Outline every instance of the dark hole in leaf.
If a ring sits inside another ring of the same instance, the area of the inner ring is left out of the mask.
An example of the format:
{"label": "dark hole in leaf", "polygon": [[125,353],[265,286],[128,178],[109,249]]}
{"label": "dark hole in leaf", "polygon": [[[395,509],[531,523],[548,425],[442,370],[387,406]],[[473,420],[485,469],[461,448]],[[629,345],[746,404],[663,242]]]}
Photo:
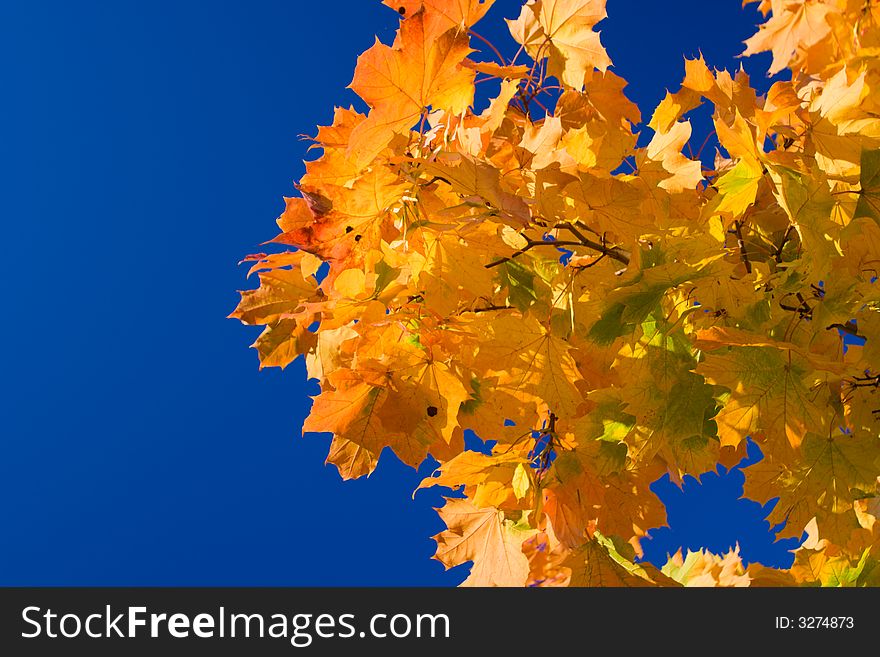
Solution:
{"label": "dark hole in leaf", "polygon": [[427,409],[427,413],[429,417],[435,417],[438,413],[438,408],[435,406],[429,406]]}

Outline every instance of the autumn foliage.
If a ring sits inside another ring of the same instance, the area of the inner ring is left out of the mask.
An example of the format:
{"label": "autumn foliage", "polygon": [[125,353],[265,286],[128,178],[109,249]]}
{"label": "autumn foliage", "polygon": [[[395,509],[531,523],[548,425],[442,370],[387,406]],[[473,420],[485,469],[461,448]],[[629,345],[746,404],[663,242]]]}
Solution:
{"label": "autumn foliage", "polygon": [[[370,111],[336,108],[332,125],[319,128],[313,146],[320,149],[279,219],[281,252],[249,256],[261,285],[244,293],[233,317],[265,328],[255,344],[262,366],[285,366],[300,355],[321,388],[302,430],[333,433],[328,459],[345,479],[369,475],[385,447],[414,467],[431,455],[441,466],[421,484],[458,490],[438,512],[448,528],[437,536],[437,558],[448,567],[473,561],[466,585],[524,586],[669,585],[877,585],[880,581],[880,282],[880,113],[880,3],[861,0],[762,0],[765,19],[743,54],[772,51],[771,73],[790,68],[791,78],[758,95],[745,73],[714,70],[701,58],[686,61],[682,87],[662,100],[645,126],[593,27],[605,17],[605,0],[530,0],[507,25],[520,50],[506,56],[474,30],[493,0],[387,0],[401,20],[392,45],[377,42],[358,59],[351,86]],[[788,571],[743,564],[738,554],[678,553],[661,570],[639,560],[641,536],[665,522],[664,507],[648,486],[667,472],[675,481],[740,461],[750,438],[765,457],[744,470],[746,496],[761,502],[779,498],[768,520],[784,524],[780,536],[808,536]],[[686,112],[710,103],[718,149],[711,170],[702,165]],[[495,443],[490,455],[464,449],[466,430]],[[495,97],[477,113],[474,95],[485,81]]]}

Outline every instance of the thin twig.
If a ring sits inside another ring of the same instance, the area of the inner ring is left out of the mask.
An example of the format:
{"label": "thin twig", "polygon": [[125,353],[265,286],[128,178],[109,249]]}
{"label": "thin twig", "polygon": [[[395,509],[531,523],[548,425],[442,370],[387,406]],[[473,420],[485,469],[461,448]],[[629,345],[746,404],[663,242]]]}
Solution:
{"label": "thin twig", "polygon": [[691,159],[700,159],[702,151],[705,147],[712,136],[716,134],[716,131],[713,129],[706,137],[697,151],[696,158]]}
{"label": "thin twig", "polygon": [[534,101],[541,109],[543,109],[545,113],[545,116],[552,117],[553,117],[553,113],[542,103],[535,97],[533,95],[530,100]]}
{"label": "thin twig", "polygon": [[777,263],[781,263],[782,259],[782,253],[784,248],[786,244],[789,240],[792,232],[795,228],[794,225],[790,225],[785,232],[782,239],[780,243],[776,248],[773,257]]}
{"label": "thin twig", "polygon": [[735,220],[733,229],[729,231],[737,237],[737,238],[741,259],[746,269],[747,273],[752,274],[752,267],[743,237],[742,232],[742,224],[739,220]]}
{"label": "thin twig", "polygon": [[503,56],[496,47],[489,40],[477,33],[472,29],[468,29],[468,34],[476,38],[486,44],[493,52],[497,57],[503,66],[507,65],[506,61]]}
{"label": "thin twig", "polygon": [[847,334],[859,338],[864,339],[867,337],[860,334],[855,323],[851,321],[844,323],[834,323],[826,327],[826,330],[838,329]]}
{"label": "thin twig", "polygon": [[578,265],[574,268],[579,271],[590,268],[596,265],[604,259],[608,255],[602,252],[597,259],[585,265]]}
{"label": "thin twig", "polygon": [[580,241],[581,245],[588,247],[624,264],[629,264],[630,254],[619,247],[608,247],[604,242],[604,236],[602,239],[602,243],[598,243],[588,238],[579,231],[571,224],[567,222],[563,222],[555,224],[554,228],[567,230],[576,236]]}
{"label": "thin twig", "polygon": [[536,240],[523,236],[527,241],[526,245],[509,256],[496,260],[485,265],[485,268],[492,268],[509,261],[538,246],[581,246],[589,248],[601,254],[628,266],[630,259],[629,252],[619,247],[609,247],[606,243],[603,236],[601,242],[597,242],[584,235],[579,229],[569,222],[559,222],[552,226],[550,230],[569,230],[578,240],[554,240],[550,241]]}
{"label": "thin twig", "polygon": [[505,305],[496,305],[494,304],[489,306],[471,309],[462,311],[463,312],[470,312],[477,313],[495,311],[511,309],[515,309],[515,306]]}
{"label": "thin twig", "polygon": [[511,61],[511,65],[515,65],[516,61],[521,53],[524,51],[525,45],[521,44],[519,48],[513,57]]}
{"label": "thin twig", "polygon": [[485,265],[485,268],[492,268],[509,261],[519,256],[533,248],[539,246],[584,246],[581,242],[571,240],[567,241],[552,241],[532,240],[527,238],[527,245],[518,250],[509,256],[497,260]]}

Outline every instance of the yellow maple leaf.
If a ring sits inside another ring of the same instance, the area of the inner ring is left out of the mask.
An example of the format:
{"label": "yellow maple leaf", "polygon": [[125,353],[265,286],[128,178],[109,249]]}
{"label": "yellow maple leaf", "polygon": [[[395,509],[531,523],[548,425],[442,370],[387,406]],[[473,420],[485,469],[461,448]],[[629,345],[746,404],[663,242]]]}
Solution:
{"label": "yellow maple leaf", "polygon": [[605,0],[531,0],[522,9],[519,18],[507,22],[515,40],[524,45],[531,56],[536,59],[547,57],[549,62],[549,71],[566,85],[579,89],[583,86],[586,73],[594,68],[604,71],[611,63],[597,33],[592,30],[593,26],[606,17]]}
{"label": "yellow maple leaf", "polygon": [[646,157],[660,164],[665,171],[671,175],[660,181],[659,186],[671,192],[678,192],[696,187],[703,179],[700,162],[686,158],[681,152],[684,145],[691,136],[691,126],[689,121],[682,121],[674,124],[668,132],[656,132],[648,146],[646,152]]}
{"label": "yellow maple leaf", "polygon": [[774,57],[768,73],[772,75],[786,67],[793,58],[804,50],[820,42],[832,31],[827,17],[837,9],[833,4],[822,0],[774,0],[773,5],[773,16],[761,26],[758,33],[746,40],[746,49],[742,55],[748,55],[770,50]]}
{"label": "yellow maple leaf", "polygon": [[681,549],[671,556],[661,571],[686,587],[750,587],[751,580],[745,569],[739,556],[739,546],[724,555],[716,555],[702,549],[696,552],[688,550],[687,555],[683,556]]}
{"label": "yellow maple leaf", "polygon": [[435,558],[449,568],[469,561],[473,562],[470,574],[462,586],[524,586],[529,574],[529,562],[522,549],[523,542],[533,534],[535,530],[519,527],[498,510],[491,508],[480,509],[474,506],[466,499],[447,499],[445,505],[439,509],[440,516],[448,528],[434,537],[437,543]]}
{"label": "yellow maple leaf", "polygon": [[368,164],[390,141],[396,133],[407,132],[414,126],[427,108],[442,109],[456,113],[464,111],[472,102],[474,90],[474,71],[460,65],[471,51],[467,34],[455,26],[439,34],[421,11],[404,22],[392,48],[378,41],[359,58],[351,88],[372,108],[366,120],[355,126],[351,133],[347,153],[351,159],[361,165]]}

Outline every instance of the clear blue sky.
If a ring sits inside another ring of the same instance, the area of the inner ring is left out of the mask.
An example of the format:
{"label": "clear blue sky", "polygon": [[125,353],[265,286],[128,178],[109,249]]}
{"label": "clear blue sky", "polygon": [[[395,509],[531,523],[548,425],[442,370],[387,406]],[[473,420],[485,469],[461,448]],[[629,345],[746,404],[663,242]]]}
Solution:
{"label": "clear blue sky", "polygon": [[[0,413],[0,584],[454,585],[466,575],[462,568],[447,572],[430,558],[439,524],[431,508],[440,498],[428,491],[410,498],[420,476],[386,454],[370,479],[344,483],[323,462],[329,440],[299,435],[314,387],[306,384],[303,366],[258,372],[252,331],[226,318],[246,282],[237,261],[275,233],[274,221],[302,168],[306,145],[297,136],[331,120],[333,106],[354,100],[347,90],[357,54],[371,45],[375,34],[390,43],[398,17],[376,0],[214,2],[121,0],[117,2],[20,0],[0,4],[0,104],[4,309],[0,332],[3,380]],[[741,11],[739,0],[645,2],[610,0],[602,37],[619,73],[630,80],[629,93],[647,115],[669,87],[676,88],[683,74],[682,56],[702,52],[711,66],[730,68],[759,19],[752,7]],[[683,544],[723,549],[738,539],[746,556],[772,564],[786,560],[786,550],[773,544],[755,504],[737,501],[737,473],[677,490],[657,485],[670,504],[671,529],[659,530],[648,554],[657,558]],[[766,88],[766,57],[745,62],[759,88]],[[499,0],[489,19],[517,15],[519,1]],[[695,136],[708,134],[708,113],[695,117]]]}

